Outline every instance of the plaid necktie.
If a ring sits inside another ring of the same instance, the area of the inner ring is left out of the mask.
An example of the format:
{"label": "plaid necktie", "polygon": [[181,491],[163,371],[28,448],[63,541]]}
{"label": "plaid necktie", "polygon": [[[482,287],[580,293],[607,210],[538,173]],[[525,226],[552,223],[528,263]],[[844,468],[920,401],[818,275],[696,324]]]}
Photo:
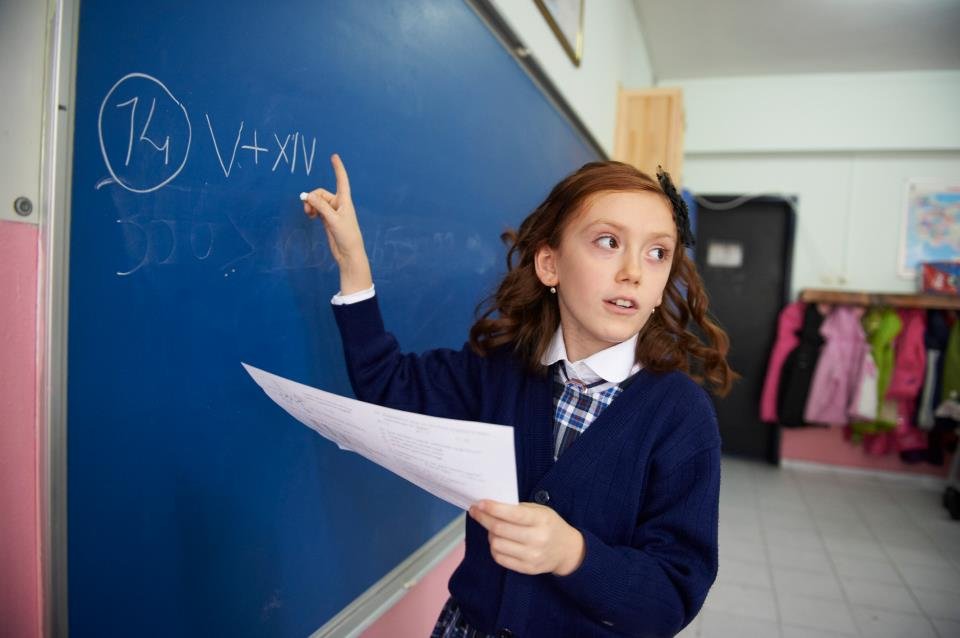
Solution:
{"label": "plaid necktie", "polygon": [[559,362],[554,373],[554,405],[555,409],[554,428],[554,461],[562,454],[614,399],[623,390],[619,384],[608,382],[601,379],[591,384],[586,384],[580,380],[568,378],[563,362]]}

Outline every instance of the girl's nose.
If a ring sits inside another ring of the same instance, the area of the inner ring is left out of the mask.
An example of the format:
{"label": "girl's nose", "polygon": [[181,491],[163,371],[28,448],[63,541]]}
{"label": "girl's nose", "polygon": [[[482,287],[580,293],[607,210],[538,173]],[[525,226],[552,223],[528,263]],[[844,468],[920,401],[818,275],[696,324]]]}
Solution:
{"label": "girl's nose", "polygon": [[618,278],[620,280],[637,284],[641,284],[641,278],[642,264],[640,256],[632,255],[625,253],[624,258]]}

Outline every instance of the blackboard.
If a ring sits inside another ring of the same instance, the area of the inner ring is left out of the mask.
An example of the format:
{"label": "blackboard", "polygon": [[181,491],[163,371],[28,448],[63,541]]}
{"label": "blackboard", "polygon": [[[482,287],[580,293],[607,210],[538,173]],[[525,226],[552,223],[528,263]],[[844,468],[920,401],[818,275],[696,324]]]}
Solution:
{"label": "blackboard", "polygon": [[408,351],[463,344],[476,304],[503,274],[505,253],[498,234],[522,220],[559,178],[598,154],[529,77],[469,4],[454,0],[235,2],[90,2],[80,4],[70,219],[67,440],[69,630],[72,636],[304,636],[314,631],[452,520],[458,511],[353,454],[341,451],[283,413],[250,381],[240,361],[328,390],[351,396],[329,302],[339,282],[322,227],[303,216],[298,192],[334,183],[328,157],[339,151],[348,168],[385,319]]}

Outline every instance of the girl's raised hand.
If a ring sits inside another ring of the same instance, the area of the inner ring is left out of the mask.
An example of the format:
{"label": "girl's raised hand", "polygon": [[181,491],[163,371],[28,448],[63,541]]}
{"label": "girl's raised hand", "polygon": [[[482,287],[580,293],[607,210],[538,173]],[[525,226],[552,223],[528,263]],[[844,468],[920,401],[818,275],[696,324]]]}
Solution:
{"label": "girl's raised hand", "polygon": [[351,196],[349,178],[340,156],[335,153],[331,158],[336,178],[336,193],[332,193],[325,189],[319,188],[307,193],[304,202],[304,212],[312,218],[319,215],[324,225],[331,252],[340,269],[341,279],[341,294],[348,294],[369,288],[373,283],[362,237]]}
{"label": "girl's raised hand", "polygon": [[488,540],[493,558],[499,565],[520,573],[532,575],[550,573],[560,576],[568,575],[579,567],[584,557],[585,546],[582,534],[563,520],[553,509],[539,504],[527,503],[511,505],[488,500],[483,500],[472,506],[468,513],[488,531]]}

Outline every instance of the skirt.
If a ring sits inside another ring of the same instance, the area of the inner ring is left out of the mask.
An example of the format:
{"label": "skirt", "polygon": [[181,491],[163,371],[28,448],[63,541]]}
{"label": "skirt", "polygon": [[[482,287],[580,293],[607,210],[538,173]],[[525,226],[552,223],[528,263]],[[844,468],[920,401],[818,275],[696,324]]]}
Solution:
{"label": "skirt", "polygon": [[451,597],[447,601],[442,609],[436,624],[431,634],[431,638],[497,638],[493,635],[483,633],[471,627],[462,616],[459,605],[456,600]]}

